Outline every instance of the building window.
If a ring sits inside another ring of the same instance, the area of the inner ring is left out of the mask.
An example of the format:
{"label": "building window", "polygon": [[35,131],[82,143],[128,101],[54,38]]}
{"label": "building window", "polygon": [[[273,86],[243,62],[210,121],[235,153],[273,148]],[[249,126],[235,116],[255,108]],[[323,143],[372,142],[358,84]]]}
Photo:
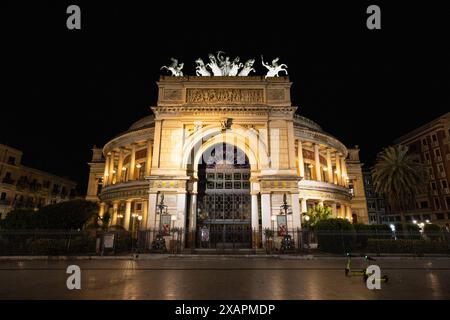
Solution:
{"label": "building window", "polygon": [[435,142],[437,141],[437,136],[438,135],[434,134],[432,136],[432,141]]}
{"label": "building window", "polygon": [[436,216],[437,220],[441,220],[445,219],[445,215],[442,213],[437,213]]}
{"label": "building window", "polygon": [[423,155],[425,155],[425,158],[428,163],[430,160],[430,156],[429,152],[427,152]]}
{"label": "building window", "polygon": [[448,185],[446,180],[441,180],[441,185],[442,189],[444,189],[448,188]]}
{"label": "building window", "polygon": [[427,146],[427,141],[425,137],[423,140],[422,138],[422,144],[423,146]]}
{"label": "building window", "polygon": [[431,189],[434,191],[438,190],[437,189],[436,183],[435,182],[431,182]]}
{"label": "building window", "polygon": [[17,164],[16,163],[16,158],[11,156],[9,156],[8,160],[8,164],[13,165]]}
{"label": "building window", "polygon": [[137,203],[136,206],[136,211],[142,211],[142,203]]}
{"label": "building window", "polygon": [[442,164],[440,164],[439,163],[438,168],[439,173],[443,173],[444,172],[444,168]]}
{"label": "building window", "polygon": [[440,208],[440,203],[438,198],[434,198],[434,200],[435,210],[439,210]]}
{"label": "building window", "polygon": [[421,209],[425,209],[429,208],[429,204],[428,201],[421,201],[420,203],[420,207]]}
{"label": "building window", "polygon": [[431,220],[431,218],[430,214],[424,214],[423,217],[424,220]]}
{"label": "building window", "polygon": [[307,180],[312,180],[312,166],[311,168],[309,164],[304,164],[305,178]]}
{"label": "building window", "polygon": [[439,149],[435,149],[434,152],[436,158],[440,157],[441,155],[441,154]]}
{"label": "building window", "polygon": [[2,200],[2,201],[6,200],[6,193],[4,192],[2,192],[0,196],[0,200]]}
{"label": "building window", "polygon": [[446,201],[447,209],[450,208],[450,197],[446,197]]}

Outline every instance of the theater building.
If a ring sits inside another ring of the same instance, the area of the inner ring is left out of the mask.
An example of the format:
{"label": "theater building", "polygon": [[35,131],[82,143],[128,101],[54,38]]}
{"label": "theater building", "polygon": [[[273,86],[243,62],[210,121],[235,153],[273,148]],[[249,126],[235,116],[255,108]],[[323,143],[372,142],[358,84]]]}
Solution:
{"label": "theater building", "polygon": [[[169,225],[194,232],[203,227],[222,232],[226,243],[227,233],[233,230],[260,230],[252,236],[263,240],[262,230],[276,226],[284,198],[288,204],[287,229],[301,228],[302,214],[311,206],[317,204],[331,207],[334,216],[366,223],[368,219],[365,201],[361,167],[358,154],[348,160],[349,150],[338,139],[326,132],[315,122],[297,114],[297,107],[292,105],[290,97],[291,83],[288,77],[265,77],[256,76],[234,77],[162,76],[158,82],[158,99],[148,116],[133,123],[128,130],[111,139],[101,148],[94,148],[87,195],[87,199],[100,202],[100,215],[109,212],[112,218],[111,225],[121,225],[125,228],[156,229]],[[352,199],[357,199],[355,206],[352,210]]]}

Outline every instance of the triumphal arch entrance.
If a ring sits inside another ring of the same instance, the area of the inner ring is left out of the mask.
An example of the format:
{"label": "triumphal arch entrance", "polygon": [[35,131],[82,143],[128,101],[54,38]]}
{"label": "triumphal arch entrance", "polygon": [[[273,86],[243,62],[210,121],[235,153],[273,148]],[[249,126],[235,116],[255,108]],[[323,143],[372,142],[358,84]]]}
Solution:
{"label": "triumphal arch entrance", "polygon": [[[237,76],[162,76],[158,82],[158,103],[152,107],[155,118],[150,175],[145,178],[149,181],[149,202],[147,227],[158,228],[169,221],[174,226],[185,230],[183,242],[198,247],[202,246],[202,236],[209,236],[208,244],[225,246],[231,243],[243,248],[255,246],[262,241],[264,228],[271,228],[272,216],[279,215],[284,195],[293,212],[286,218],[289,229],[301,227],[298,183],[300,179],[297,169],[294,133],[294,114],[297,108],[291,105],[290,96],[291,81],[287,77]],[[166,208],[163,216],[157,206],[163,200]]]}

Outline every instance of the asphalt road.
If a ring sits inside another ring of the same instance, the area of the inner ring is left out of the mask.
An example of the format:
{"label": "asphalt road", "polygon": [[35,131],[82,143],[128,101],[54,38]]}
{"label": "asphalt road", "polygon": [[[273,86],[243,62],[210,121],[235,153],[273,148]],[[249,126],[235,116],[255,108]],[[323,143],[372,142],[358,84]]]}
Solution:
{"label": "asphalt road", "polygon": [[[170,258],[146,260],[87,260],[65,261],[0,261],[0,299],[173,299],[269,299],[274,300],[283,299],[450,299],[450,258],[388,258],[380,259],[372,263],[380,266],[382,273],[389,276],[389,283],[381,283],[381,290],[368,290],[365,284],[360,277],[348,277],[344,275],[345,259],[337,258],[325,258],[309,260],[288,260],[273,258],[227,258],[206,256],[191,258]],[[81,290],[68,290],[66,284],[67,277],[66,268],[73,263],[81,268]],[[353,264],[355,269],[362,266],[358,258]]]}

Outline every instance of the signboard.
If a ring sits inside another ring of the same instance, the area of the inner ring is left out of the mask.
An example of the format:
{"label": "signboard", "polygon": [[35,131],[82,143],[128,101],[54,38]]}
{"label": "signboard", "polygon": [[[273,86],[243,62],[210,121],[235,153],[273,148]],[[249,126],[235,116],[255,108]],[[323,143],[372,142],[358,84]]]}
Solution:
{"label": "signboard", "polygon": [[170,229],[171,219],[171,215],[167,214],[163,215],[161,215],[161,234],[165,236],[170,235]]}
{"label": "signboard", "polygon": [[209,230],[205,225],[201,230],[201,241],[204,242],[208,242],[209,240]]}
{"label": "signboard", "polygon": [[113,249],[114,247],[114,241],[115,235],[113,234],[105,234],[103,237],[103,245],[105,249]]}
{"label": "signboard", "polygon": [[278,235],[281,236],[282,236],[286,235],[287,228],[286,215],[278,215],[277,217]]}

